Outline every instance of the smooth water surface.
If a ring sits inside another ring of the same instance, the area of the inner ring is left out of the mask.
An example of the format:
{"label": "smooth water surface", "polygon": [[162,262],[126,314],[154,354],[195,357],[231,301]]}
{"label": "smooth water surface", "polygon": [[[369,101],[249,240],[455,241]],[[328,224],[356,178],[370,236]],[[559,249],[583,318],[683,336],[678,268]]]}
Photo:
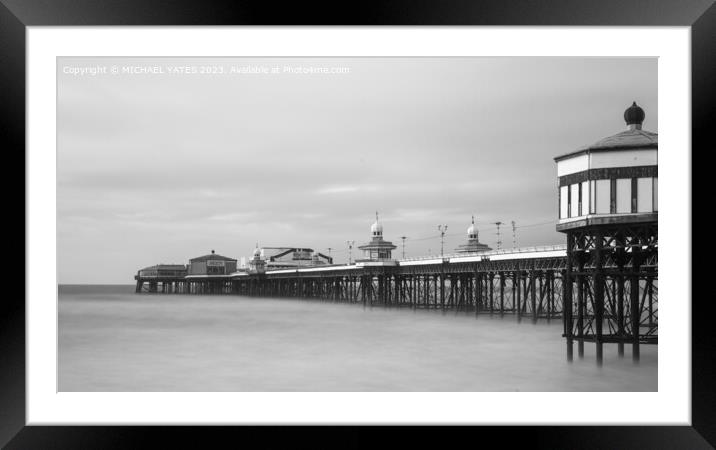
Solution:
{"label": "smooth water surface", "polygon": [[641,346],[641,363],[633,365],[628,345],[625,358],[617,358],[615,345],[605,345],[605,365],[599,369],[594,362],[594,345],[585,344],[585,359],[567,363],[561,320],[536,324],[510,316],[502,318],[461,313],[404,309],[365,308],[361,305],[329,303],[307,300],[252,298],[233,296],[209,296],[133,294],[133,286],[61,286],[59,298],[59,391],[657,391],[657,346]]}

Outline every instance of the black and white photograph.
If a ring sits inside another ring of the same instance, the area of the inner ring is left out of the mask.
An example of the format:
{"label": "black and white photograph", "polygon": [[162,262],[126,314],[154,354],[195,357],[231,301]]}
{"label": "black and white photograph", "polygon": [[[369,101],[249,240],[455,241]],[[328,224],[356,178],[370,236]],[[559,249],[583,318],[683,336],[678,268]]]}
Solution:
{"label": "black and white photograph", "polygon": [[[715,436],[712,302],[698,290],[708,286],[707,237],[693,233],[692,212],[707,210],[708,202],[696,202],[708,163],[693,163],[694,149],[708,149],[712,136],[715,8],[712,0],[553,3],[496,1],[434,3],[396,0],[343,9],[308,3],[277,5],[260,2],[140,2],[0,0],[0,61],[2,137],[9,187],[6,192],[8,223],[17,223],[24,207],[24,251],[8,232],[6,260],[24,252],[24,284],[9,269],[1,316],[0,448],[145,448],[154,444],[199,447],[215,440],[245,447],[326,446],[361,448],[385,441],[373,432],[397,426],[404,446],[497,441],[509,446],[541,448],[712,448]],[[17,187],[25,190],[24,205],[12,207]],[[663,236],[660,278],[658,230]],[[13,176],[24,165],[24,185]]]}
{"label": "black and white photograph", "polygon": [[658,202],[658,57],[218,57],[60,57],[56,59],[57,263],[57,391],[68,392],[658,392]]}
{"label": "black and white photograph", "polygon": [[[351,5],[217,1],[0,0],[0,125],[6,173],[6,223],[24,225],[24,235],[6,233],[7,261],[0,331],[0,448],[107,448],[198,447],[225,446],[362,448],[382,443],[395,425],[403,446],[497,441],[506,446],[536,448],[709,449],[716,443],[713,302],[699,288],[709,287],[708,234],[696,233],[693,212],[708,211],[706,164],[692,158],[707,154],[713,138],[715,0],[673,0],[534,2],[493,0],[430,2],[395,0]],[[660,277],[658,230],[663,237]]]}

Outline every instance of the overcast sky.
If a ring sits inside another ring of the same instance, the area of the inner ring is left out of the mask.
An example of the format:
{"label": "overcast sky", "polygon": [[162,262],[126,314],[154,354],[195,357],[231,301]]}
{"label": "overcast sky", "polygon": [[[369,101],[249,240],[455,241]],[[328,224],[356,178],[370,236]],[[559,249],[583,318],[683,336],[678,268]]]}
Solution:
{"label": "overcast sky", "polygon": [[[59,58],[58,63],[57,145],[58,186],[57,197],[59,283],[132,283],[137,269],[158,263],[182,263],[211,251],[237,258],[250,255],[257,241],[260,246],[302,246],[332,253],[338,263],[348,259],[346,241],[367,242],[376,210],[380,212],[385,238],[398,245],[406,235],[406,257],[440,253],[439,224],[447,224],[446,254],[465,241],[471,215],[475,213],[481,242],[496,247],[496,221],[503,221],[503,247],[512,247],[511,221],[516,221],[518,246],[562,244],[565,237],[554,230],[557,213],[555,157],[626,129],[622,112],[635,101],[646,110],[645,130],[658,132],[657,59],[537,58],[457,58],[205,59]],[[208,66],[223,70],[224,74],[171,74],[168,67]],[[295,73],[295,68],[342,67],[347,73]],[[279,74],[231,73],[231,69],[277,69]],[[165,72],[122,74],[124,66]]]}

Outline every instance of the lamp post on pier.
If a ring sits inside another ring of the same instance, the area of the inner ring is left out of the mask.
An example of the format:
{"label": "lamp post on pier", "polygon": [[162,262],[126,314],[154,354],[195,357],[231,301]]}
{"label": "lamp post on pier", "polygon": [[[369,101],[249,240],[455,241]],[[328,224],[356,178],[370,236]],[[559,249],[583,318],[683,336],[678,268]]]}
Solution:
{"label": "lamp post on pier", "polygon": [[498,221],[494,223],[496,225],[497,229],[497,250],[500,250],[502,246],[502,243],[500,231],[500,226],[504,223],[500,221]]}
{"label": "lamp post on pier", "polygon": [[345,242],[347,242],[349,253],[349,259],[348,264],[350,265],[352,262],[352,249],[355,242],[354,240],[349,240]]}
{"label": "lamp post on pier", "polygon": [[443,257],[444,251],[444,237],[448,227],[447,225],[438,225],[438,230],[440,231],[441,235],[441,257]]}

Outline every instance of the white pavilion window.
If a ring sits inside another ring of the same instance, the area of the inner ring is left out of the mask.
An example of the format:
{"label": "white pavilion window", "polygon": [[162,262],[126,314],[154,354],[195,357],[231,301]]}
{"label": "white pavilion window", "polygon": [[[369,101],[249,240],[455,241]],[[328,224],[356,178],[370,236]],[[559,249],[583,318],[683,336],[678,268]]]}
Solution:
{"label": "white pavilion window", "polygon": [[572,184],[570,187],[570,217],[575,217],[579,216],[579,184]]}
{"label": "white pavilion window", "polygon": [[651,177],[646,177],[644,178],[638,178],[637,183],[637,212],[641,213],[644,212],[651,212],[654,210],[653,205],[653,181]]}
{"label": "white pavilion window", "polygon": [[568,218],[568,186],[560,186],[560,218]]}
{"label": "white pavilion window", "polygon": [[590,195],[589,182],[585,181],[581,183],[581,200],[580,215],[585,215],[589,214],[590,210]]}
{"label": "white pavilion window", "polygon": [[595,207],[596,214],[610,214],[610,203],[611,199],[610,186],[611,183],[609,179],[601,179],[596,181],[595,197],[595,201],[596,209]]}
{"label": "white pavilion window", "polygon": [[631,213],[631,183],[632,183],[630,178],[621,178],[616,180],[616,213]]}

